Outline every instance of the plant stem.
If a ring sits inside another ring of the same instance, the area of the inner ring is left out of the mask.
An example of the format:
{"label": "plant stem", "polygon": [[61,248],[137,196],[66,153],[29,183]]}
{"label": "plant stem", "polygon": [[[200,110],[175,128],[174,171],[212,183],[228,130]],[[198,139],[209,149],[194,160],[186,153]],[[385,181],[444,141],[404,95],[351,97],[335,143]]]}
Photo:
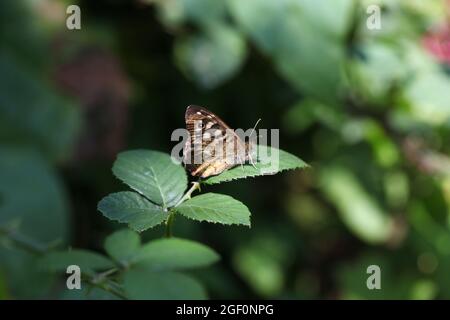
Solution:
{"label": "plant stem", "polygon": [[17,233],[10,229],[2,228],[0,226],[0,235],[6,236],[8,239],[12,241],[15,245],[32,254],[41,254],[45,252],[46,251],[46,247],[42,245],[37,243],[31,239],[21,234]]}
{"label": "plant stem", "polygon": [[87,276],[86,279],[92,286],[99,288],[112,294],[116,296],[121,299],[126,300],[128,299],[121,291],[113,287],[113,285],[117,285],[115,282],[109,279],[105,278],[101,281],[100,282],[97,280],[97,276],[93,277],[91,276]]}
{"label": "plant stem", "polygon": [[166,225],[165,236],[168,238],[172,237],[172,227],[174,219],[174,213],[172,212],[170,212],[168,218],[166,222]]}
{"label": "plant stem", "polygon": [[[200,189],[200,183],[198,182],[193,182],[191,187],[176,204],[174,207],[176,207],[191,197],[192,194],[195,190]],[[166,227],[165,236],[169,238],[172,237],[172,228],[175,216],[175,212],[171,211],[170,210],[166,223]]]}
{"label": "plant stem", "polygon": [[192,193],[196,190],[199,189],[200,189],[200,183],[196,181],[194,182],[192,182],[192,186],[183,196],[177,203],[174,207],[176,207],[186,200],[190,198]]}
{"label": "plant stem", "polygon": [[100,286],[100,288],[120,298],[121,299],[126,300],[128,299],[123,293],[118,290],[111,287],[107,285],[103,285],[105,286]]}
{"label": "plant stem", "polygon": [[115,267],[113,268],[112,268],[96,275],[95,279],[99,279],[100,281],[117,272],[121,270],[120,269]]}
{"label": "plant stem", "polygon": [[[0,236],[4,236],[8,238],[12,243],[23,250],[32,254],[39,255],[46,253],[49,248],[37,243],[30,238],[22,234],[15,232],[9,228],[0,227]],[[90,284],[101,289],[110,293],[122,299],[127,299],[127,297],[119,290],[112,286],[116,283],[109,279],[107,277],[121,270],[117,268],[113,268],[106,271],[95,276],[88,276],[87,279]]]}

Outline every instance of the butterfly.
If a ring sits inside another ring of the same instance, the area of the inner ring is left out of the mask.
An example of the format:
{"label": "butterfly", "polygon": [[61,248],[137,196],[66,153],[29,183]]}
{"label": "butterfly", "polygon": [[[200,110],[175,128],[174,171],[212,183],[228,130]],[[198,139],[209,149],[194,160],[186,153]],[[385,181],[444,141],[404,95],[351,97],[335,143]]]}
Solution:
{"label": "butterfly", "polygon": [[[219,174],[235,166],[249,162],[254,165],[252,155],[255,143],[245,141],[221,119],[212,112],[202,107],[191,105],[186,108],[185,117],[186,128],[189,134],[189,136],[183,148],[183,163],[192,176],[205,178]],[[250,134],[250,141],[257,124],[260,120],[258,121]]]}

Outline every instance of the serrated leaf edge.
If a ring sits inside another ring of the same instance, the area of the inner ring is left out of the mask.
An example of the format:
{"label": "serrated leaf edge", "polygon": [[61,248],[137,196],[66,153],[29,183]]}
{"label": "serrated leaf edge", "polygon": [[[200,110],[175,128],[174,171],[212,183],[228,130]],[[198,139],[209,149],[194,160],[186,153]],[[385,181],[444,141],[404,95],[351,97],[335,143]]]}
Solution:
{"label": "serrated leaf edge", "polygon": [[253,178],[258,177],[275,175],[282,172],[294,170],[301,170],[306,169],[311,167],[310,165],[303,161],[304,165],[300,167],[286,168],[277,171],[272,173],[262,174],[253,174],[247,175],[243,177],[235,177],[225,180],[218,182],[216,182],[208,183],[208,179],[204,180],[199,180],[200,183],[206,185],[214,185],[226,182],[228,182],[242,179]]}

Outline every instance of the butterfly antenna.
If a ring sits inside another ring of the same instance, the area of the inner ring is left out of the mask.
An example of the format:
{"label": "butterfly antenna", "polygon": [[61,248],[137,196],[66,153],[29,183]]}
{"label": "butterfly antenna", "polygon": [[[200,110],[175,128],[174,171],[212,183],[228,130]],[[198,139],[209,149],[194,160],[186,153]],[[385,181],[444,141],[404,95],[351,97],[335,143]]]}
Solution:
{"label": "butterfly antenna", "polygon": [[255,164],[251,155],[249,153],[248,157],[249,155],[249,160],[251,165],[256,169],[257,169]]}
{"label": "butterfly antenna", "polygon": [[250,134],[250,138],[251,137],[257,126],[261,120],[261,118],[259,118],[256,123],[254,127],[253,126],[252,130]]}
{"label": "butterfly antenna", "polygon": [[[256,129],[257,126],[261,120],[261,118],[259,118],[255,124],[255,125],[252,129],[251,134],[250,132],[250,137],[251,137],[253,133]],[[256,169],[256,167],[251,155],[251,153],[249,153],[249,160],[252,166]],[[256,136],[259,137],[259,136],[260,135]]]}

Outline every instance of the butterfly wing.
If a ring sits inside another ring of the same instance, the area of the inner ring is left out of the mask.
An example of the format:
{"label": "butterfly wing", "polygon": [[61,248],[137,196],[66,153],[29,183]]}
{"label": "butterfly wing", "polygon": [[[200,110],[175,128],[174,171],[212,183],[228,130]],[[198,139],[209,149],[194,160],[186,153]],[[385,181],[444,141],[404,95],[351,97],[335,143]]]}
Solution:
{"label": "butterfly wing", "polygon": [[[185,117],[186,127],[189,133],[189,138],[184,146],[183,161],[188,171],[194,176],[205,178],[209,176],[216,175],[240,163],[243,163],[244,159],[237,161],[235,156],[227,157],[226,154],[231,149],[236,154],[237,146],[246,148],[241,140],[227,124],[216,115],[210,111],[202,107],[192,105],[187,107]],[[223,148],[221,154],[216,154],[217,148]],[[226,145],[232,142],[234,146]]]}

